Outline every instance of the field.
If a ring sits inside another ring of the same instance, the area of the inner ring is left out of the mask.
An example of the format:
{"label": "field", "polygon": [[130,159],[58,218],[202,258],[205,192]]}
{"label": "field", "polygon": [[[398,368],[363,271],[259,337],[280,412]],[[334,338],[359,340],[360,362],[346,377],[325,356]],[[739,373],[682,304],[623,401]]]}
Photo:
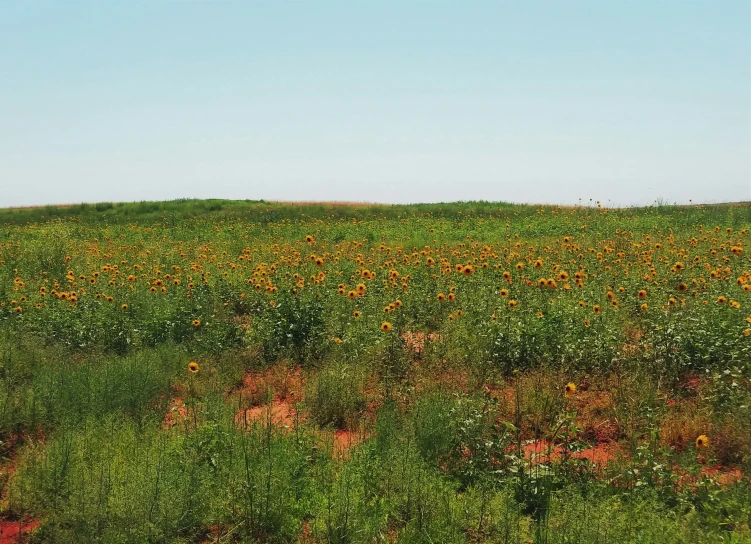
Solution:
{"label": "field", "polygon": [[0,210],[0,484],[2,491],[0,542],[207,543],[476,543],[751,542],[751,205],[631,208],[525,206],[483,202],[405,206],[270,203],[259,201],[174,201]]}

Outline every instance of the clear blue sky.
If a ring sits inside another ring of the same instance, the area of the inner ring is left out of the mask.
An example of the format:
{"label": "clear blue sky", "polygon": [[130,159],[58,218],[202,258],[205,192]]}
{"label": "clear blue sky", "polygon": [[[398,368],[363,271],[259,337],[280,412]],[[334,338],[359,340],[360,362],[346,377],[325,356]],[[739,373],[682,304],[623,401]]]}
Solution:
{"label": "clear blue sky", "polygon": [[591,198],[626,205],[662,198],[670,202],[751,200],[751,3],[747,0],[516,0],[484,2],[334,1],[281,2],[39,1],[0,1],[0,206],[199,197],[404,202],[482,199],[524,202],[574,203]]}

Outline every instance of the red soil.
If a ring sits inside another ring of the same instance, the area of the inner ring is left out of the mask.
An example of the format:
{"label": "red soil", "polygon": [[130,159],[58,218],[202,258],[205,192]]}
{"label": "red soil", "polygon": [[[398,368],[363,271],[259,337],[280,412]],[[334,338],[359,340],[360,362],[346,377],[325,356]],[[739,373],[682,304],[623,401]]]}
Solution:
{"label": "red soil", "polygon": [[[40,521],[28,518],[13,521],[5,519],[0,519],[0,544],[12,544],[19,543],[24,536],[29,534],[34,531],[40,526]],[[7,461],[0,465],[0,473],[4,473],[5,478],[10,479],[16,470],[15,457],[15,452],[19,445],[30,437],[23,435],[13,435],[6,442],[6,448],[3,453],[8,457]],[[7,498],[7,487],[0,490],[0,508],[5,509],[5,502]],[[44,441],[44,436],[40,430],[37,430],[35,438],[38,441]]]}
{"label": "red soil", "polygon": [[353,447],[363,442],[367,437],[366,433],[357,433],[347,430],[340,429],[335,432],[334,439],[333,458],[349,458],[349,450]]}
{"label": "red soil", "polygon": [[[243,385],[235,394],[239,396],[240,405],[251,406],[239,410],[234,418],[237,425],[247,425],[253,422],[258,421],[265,424],[270,416],[272,425],[289,428],[294,426],[296,418],[305,416],[296,412],[295,403],[303,399],[304,383],[300,367],[290,369],[281,365],[277,365],[260,372],[248,372],[243,379]],[[270,391],[276,394],[270,403],[262,404]]]}
{"label": "red soil", "polygon": [[701,467],[699,474],[697,475],[687,473],[677,466],[674,469],[678,475],[677,486],[681,488],[689,487],[694,490],[701,480],[712,479],[720,485],[724,486],[736,483],[743,479],[743,474],[740,468],[732,468],[721,465],[708,466],[706,465]]}
{"label": "red soil", "polygon": [[40,525],[39,521],[33,520],[5,521],[3,519],[0,523],[0,544],[15,544],[21,542],[21,538],[25,535],[28,535],[37,529]]}
{"label": "red soil", "polygon": [[187,410],[184,402],[179,396],[170,401],[170,404],[167,412],[164,417],[162,425],[165,430],[184,421],[187,417]]}
{"label": "red soil", "polygon": [[314,542],[314,541],[311,535],[311,529],[309,521],[303,521],[302,526],[301,532],[298,538],[297,542],[303,544],[310,544]]}
{"label": "red soil", "polygon": [[287,399],[277,398],[269,405],[261,406],[257,406],[244,410],[239,411],[235,417],[235,423],[240,426],[249,424],[255,421],[259,421],[265,424],[270,416],[271,425],[290,428],[294,426],[296,413],[294,406]]}
{"label": "red soil", "polygon": [[[597,445],[577,452],[569,452],[569,457],[573,459],[587,459],[597,466],[602,467],[606,465],[611,461],[617,459],[622,453],[617,444],[611,443],[601,443]],[[562,459],[564,455],[564,449],[563,445],[556,445],[544,440],[538,440],[524,445],[522,448],[525,458],[531,460],[532,463],[543,462],[557,461]]]}
{"label": "red soil", "polygon": [[440,339],[440,335],[436,333],[430,333],[426,334],[422,332],[404,332],[402,336],[408,349],[418,355],[421,353],[424,348],[426,341],[433,342]]}
{"label": "red soil", "polygon": [[250,399],[252,403],[256,399],[270,391],[282,399],[301,400],[303,396],[304,382],[300,367],[289,369],[279,364],[268,368],[262,372],[248,372],[243,379],[243,384],[237,393],[244,399]]}

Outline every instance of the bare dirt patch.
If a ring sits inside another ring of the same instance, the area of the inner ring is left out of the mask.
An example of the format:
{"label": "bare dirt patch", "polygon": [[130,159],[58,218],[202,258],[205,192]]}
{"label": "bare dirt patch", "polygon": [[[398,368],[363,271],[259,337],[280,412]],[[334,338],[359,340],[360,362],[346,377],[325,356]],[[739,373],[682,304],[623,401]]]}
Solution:
{"label": "bare dirt patch", "polygon": [[296,408],[286,399],[276,398],[270,403],[265,405],[252,407],[237,413],[235,417],[235,422],[238,426],[245,427],[250,425],[254,422],[258,422],[265,424],[269,422],[274,426],[292,428],[295,424],[297,413]]}
{"label": "bare dirt patch", "polygon": [[185,421],[188,416],[188,412],[185,403],[182,398],[176,397],[171,399],[163,420],[162,425],[163,429],[168,429]]}
{"label": "bare dirt patch", "polygon": [[40,526],[40,522],[36,520],[23,519],[15,521],[0,520],[0,544],[14,544],[22,542],[22,538],[30,534]]}
{"label": "bare dirt patch", "polygon": [[533,463],[561,461],[567,454],[570,459],[587,459],[595,465],[599,467],[604,467],[610,462],[615,460],[623,456],[622,450],[616,443],[601,443],[580,451],[566,451],[564,445],[559,444],[555,444],[545,440],[537,440],[526,444],[522,448],[524,457]]}

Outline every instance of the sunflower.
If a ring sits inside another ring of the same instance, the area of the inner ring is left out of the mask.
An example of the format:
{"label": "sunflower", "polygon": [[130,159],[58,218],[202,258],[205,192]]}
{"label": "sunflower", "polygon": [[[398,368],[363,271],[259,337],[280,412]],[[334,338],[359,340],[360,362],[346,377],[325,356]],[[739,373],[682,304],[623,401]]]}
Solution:
{"label": "sunflower", "polygon": [[384,321],[381,325],[380,327],[383,332],[390,332],[392,329],[392,325],[390,322]]}
{"label": "sunflower", "polygon": [[590,320],[585,318],[584,321],[584,326],[586,327],[590,327],[591,325],[591,324]]}
{"label": "sunflower", "polygon": [[403,305],[402,301],[399,299],[398,299],[393,303],[396,308],[401,308]]}
{"label": "sunflower", "polygon": [[448,296],[448,300],[451,302],[453,302],[454,301],[456,297],[455,293],[451,292],[450,292]]}
{"label": "sunflower", "polygon": [[536,313],[536,317],[539,318],[543,318],[544,316],[543,312],[539,311]]}
{"label": "sunflower", "polygon": [[456,317],[461,318],[463,314],[463,313],[462,309],[457,309],[456,312]]}
{"label": "sunflower", "polygon": [[677,289],[679,292],[683,292],[687,291],[688,287],[686,283],[682,282],[678,284]]}
{"label": "sunflower", "polygon": [[445,297],[444,293],[438,293],[437,298],[437,299],[439,302],[443,302],[444,301],[446,297]]}
{"label": "sunflower", "polygon": [[499,293],[501,297],[506,297],[509,295],[509,291],[507,289],[503,288],[501,289],[500,289]]}
{"label": "sunflower", "polygon": [[201,321],[199,319],[195,319],[191,321],[192,326],[197,328],[198,327],[201,325]]}
{"label": "sunflower", "polygon": [[593,311],[596,315],[600,315],[602,310],[600,305],[598,304],[597,304],[593,306]]}
{"label": "sunflower", "polygon": [[697,449],[703,449],[708,447],[710,442],[709,438],[706,435],[702,434],[697,437],[695,442]]}
{"label": "sunflower", "polygon": [[751,329],[747,328],[743,330],[743,335],[746,336],[751,336]]}
{"label": "sunflower", "polygon": [[311,235],[307,235],[305,238],[306,242],[308,243],[312,243],[314,241],[314,237]]}
{"label": "sunflower", "polygon": [[468,276],[472,275],[474,271],[474,268],[470,265],[469,264],[464,266],[461,272],[465,275]]}
{"label": "sunflower", "polygon": [[576,391],[576,386],[574,383],[570,382],[566,384],[565,389],[565,394],[568,395],[573,395]]}
{"label": "sunflower", "polygon": [[358,310],[354,310],[352,314],[353,318],[358,319],[361,317],[361,312]]}
{"label": "sunflower", "polygon": [[582,308],[586,307],[587,305],[587,303],[585,301],[581,300],[578,302],[578,306]]}
{"label": "sunflower", "polygon": [[727,302],[727,298],[726,297],[721,295],[717,298],[717,302],[720,304],[724,304]]}
{"label": "sunflower", "polygon": [[123,304],[122,303],[121,308],[123,311],[127,311],[129,307],[128,306],[127,304]]}
{"label": "sunflower", "polygon": [[509,309],[510,308],[514,309],[517,305],[518,304],[516,300],[512,299],[508,302]]}
{"label": "sunflower", "polygon": [[350,300],[352,300],[356,298],[358,294],[356,291],[352,290],[350,290],[347,295]]}
{"label": "sunflower", "polygon": [[646,312],[648,310],[648,306],[647,303],[643,303],[640,305],[640,309],[642,312]]}
{"label": "sunflower", "polygon": [[191,361],[188,366],[188,370],[193,374],[197,373],[200,369],[200,367],[198,363],[194,361]]}
{"label": "sunflower", "polygon": [[647,291],[644,289],[638,291],[638,298],[641,300],[645,299],[647,295]]}

